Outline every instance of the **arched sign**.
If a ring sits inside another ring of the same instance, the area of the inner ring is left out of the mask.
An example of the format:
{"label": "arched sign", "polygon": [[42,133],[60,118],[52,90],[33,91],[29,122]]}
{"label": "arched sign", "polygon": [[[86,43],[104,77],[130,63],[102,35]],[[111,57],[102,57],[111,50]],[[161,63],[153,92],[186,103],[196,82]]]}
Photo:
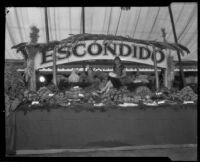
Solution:
{"label": "arched sign", "polygon": [[[59,47],[56,54],[57,56],[57,62],[56,60],[57,65],[77,61],[93,60],[108,59],[108,60],[113,59],[117,56],[119,56],[122,60],[135,62],[142,63],[150,65],[154,65],[153,60],[152,52],[153,50],[151,46],[147,46],[140,44],[136,44],[128,42],[113,41],[111,44],[106,46],[103,42],[103,40],[96,41],[96,42],[89,40],[88,41],[80,42],[76,45],[73,47],[63,46],[65,47]],[[49,67],[54,65],[53,64],[53,60],[52,53],[53,55],[53,50],[49,51],[43,51],[42,53],[38,53],[35,58],[35,67],[36,69]],[[156,54],[157,66],[160,67],[166,68],[166,59],[164,51],[160,50],[156,50]]]}

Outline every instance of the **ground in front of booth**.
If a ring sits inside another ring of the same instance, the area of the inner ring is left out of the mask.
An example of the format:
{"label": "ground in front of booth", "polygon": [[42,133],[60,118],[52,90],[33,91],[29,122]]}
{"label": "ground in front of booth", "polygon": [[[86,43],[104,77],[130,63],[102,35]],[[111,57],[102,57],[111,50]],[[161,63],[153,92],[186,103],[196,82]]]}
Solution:
{"label": "ground in front of booth", "polygon": [[27,155],[17,155],[14,157],[169,157],[171,160],[176,161],[196,161],[197,159],[197,147],[187,147],[185,148],[166,148],[142,149],[124,150],[120,150],[102,151],[82,152],[67,152],[57,153],[47,154]]}

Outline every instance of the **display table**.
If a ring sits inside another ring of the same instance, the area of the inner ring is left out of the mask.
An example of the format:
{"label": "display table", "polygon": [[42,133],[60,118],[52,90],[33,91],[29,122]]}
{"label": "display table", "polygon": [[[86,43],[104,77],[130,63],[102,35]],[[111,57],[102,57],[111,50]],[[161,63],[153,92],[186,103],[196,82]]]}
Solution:
{"label": "display table", "polygon": [[[158,145],[169,144],[197,144],[197,105],[190,105],[163,106],[151,107],[138,107],[120,108],[115,107],[91,108],[92,111],[74,111],[73,107],[69,108],[60,108],[50,109],[50,111],[38,109],[33,110],[30,112],[25,113],[19,109],[10,115],[7,123],[6,138],[7,136],[7,153],[17,150],[50,149],[67,149],[80,148],[103,147],[126,146]],[[79,110],[81,110],[82,106],[78,106]]]}

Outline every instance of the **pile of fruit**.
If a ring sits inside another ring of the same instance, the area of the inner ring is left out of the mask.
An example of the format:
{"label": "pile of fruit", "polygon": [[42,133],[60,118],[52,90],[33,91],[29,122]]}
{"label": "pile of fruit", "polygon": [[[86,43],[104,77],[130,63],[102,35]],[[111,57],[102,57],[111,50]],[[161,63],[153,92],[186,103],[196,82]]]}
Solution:
{"label": "pile of fruit", "polygon": [[113,101],[114,103],[114,99],[115,91],[113,88],[110,92],[102,94],[101,97],[101,101],[102,103],[107,105],[114,104]]}
{"label": "pile of fruit", "polygon": [[65,92],[60,92],[56,94],[55,94],[50,101],[53,101],[49,104],[54,104],[52,103],[62,106],[67,106],[69,102],[67,98],[64,93]]}
{"label": "pile of fruit", "polygon": [[88,93],[90,92],[84,92],[86,93],[82,92],[84,95],[84,96],[85,97],[81,98],[81,102],[90,104],[101,103],[102,101],[102,99],[98,93],[94,92]]}
{"label": "pile of fruit", "polygon": [[92,95],[90,95],[87,101],[87,103],[91,104],[100,103],[102,102],[103,103],[102,99],[98,96]]}
{"label": "pile of fruit", "polygon": [[137,94],[135,95],[141,96],[142,99],[146,98],[146,96],[152,96],[153,94],[150,89],[145,86],[141,86],[137,88],[135,92]]}
{"label": "pile of fruit", "polygon": [[51,96],[48,95],[53,93],[46,87],[41,87],[37,92],[37,93],[39,97],[40,101],[43,101],[41,102],[48,100]]}
{"label": "pile of fruit", "polygon": [[80,98],[79,94],[81,93],[81,88],[77,86],[76,87],[72,87],[70,90],[70,93],[68,90],[67,94],[68,92],[68,98],[72,99],[76,99],[75,100]]}
{"label": "pile of fruit", "polygon": [[128,89],[124,87],[118,90],[113,88],[107,93],[102,94],[101,97],[102,103],[107,104],[112,104],[129,103],[138,103],[141,99],[141,97],[128,90],[126,90]]}
{"label": "pile of fruit", "polygon": [[188,86],[184,87],[178,94],[177,92],[177,97],[182,101],[196,101],[197,99],[197,94],[195,94],[191,87]]}
{"label": "pile of fruit", "polygon": [[23,101],[30,101],[28,102],[33,101],[39,101],[39,97],[40,98],[37,92],[33,91],[25,90],[23,96]]}
{"label": "pile of fruit", "polygon": [[54,93],[58,92],[58,88],[53,84],[49,84],[47,87],[50,91]]}

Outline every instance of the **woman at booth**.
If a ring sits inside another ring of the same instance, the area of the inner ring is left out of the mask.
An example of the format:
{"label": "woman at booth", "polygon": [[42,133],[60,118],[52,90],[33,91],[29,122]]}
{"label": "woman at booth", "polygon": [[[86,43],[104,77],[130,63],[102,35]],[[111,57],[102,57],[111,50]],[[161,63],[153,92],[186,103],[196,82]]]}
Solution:
{"label": "woman at booth", "polygon": [[122,81],[126,76],[125,66],[123,65],[121,60],[117,55],[117,58],[116,56],[114,60],[113,73],[110,73],[110,76],[112,79],[116,84],[116,88],[120,88],[122,85]]}
{"label": "woman at booth", "polygon": [[126,77],[126,73],[124,65],[122,63],[120,58],[118,57],[117,56],[114,60],[113,72],[110,72],[109,75],[107,79],[107,83],[105,84],[105,88],[104,86],[100,91],[97,92],[101,93],[106,92],[106,94],[109,90],[109,89],[113,87],[114,88],[119,89],[122,85],[122,79]]}

